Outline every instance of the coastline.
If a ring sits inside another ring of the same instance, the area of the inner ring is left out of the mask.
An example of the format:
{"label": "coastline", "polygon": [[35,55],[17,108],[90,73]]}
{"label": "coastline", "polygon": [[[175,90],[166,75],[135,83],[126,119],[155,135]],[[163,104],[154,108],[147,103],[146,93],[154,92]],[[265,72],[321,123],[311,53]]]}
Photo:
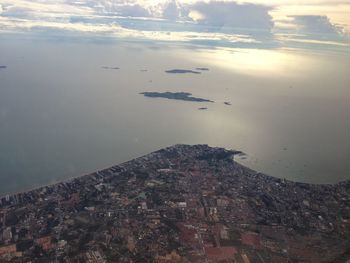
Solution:
{"label": "coastline", "polygon": [[106,169],[48,186],[6,197],[0,200],[0,258],[10,262],[26,262],[35,257],[43,262],[50,262],[57,258],[62,262],[84,262],[93,256],[100,259],[99,263],[116,262],[131,262],[130,259],[152,259],[153,263],[169,254],[186,262],[219,262],[247,258],[253,262],[256,257],[263,257],[262,262],[283,262],[290,258],[294,262],[305,262],[311,258],[316,262],[338,262],[339,258],[346,257],[350,242],[350,216],[349,211],[350,181],[333,185],[314,185],[294,182],[258,173],[234,161],[234,155],[240,152],[201,145],[174,145]]}
{"label": "coastline", "polygon": [[[206,144],[196,144],[192,145],[182,144],[177,144],[170,146],[156,150],[150,153],[139,156],[127,161],[122,162],[118,164],[110,165],[96,170],[92,172],[84,173],[61,180],[58,180],[55,182],[31,187],[27,189],[8,193],[3,193],[5,194],[0,193],[0,200],[6,197],[10,197],[14,196],[28,193],[42,189],[48,187],[53,187],[53,186],[71,182],[71,181],[82,178],[88,176],[92,176],[96,175],[100,172],[106,171],[118,166],[121,166],[128,163],[155,153],[157,153],[162,150],[178,146],[194,146],[201,145],[209,146]],[[286,179],[259,172],[245,165],[234,159],[234,155],[239,155],[241,152],[233,150],[229,150],[224,148],[218,147],[213,148],[223,149],[229,151],[234,151],[236,152],[232,157],[236,163],[245,168],[253,172],[253,173],[260,174],[264,176],[271,177],[271,178],[284,180],[291,183],[299,184],[303,184],[311,186],[335,186],[343,184],[350,183],[350,179],[348,180],[340,181],[336,183],[310,183],[291,180]]]}

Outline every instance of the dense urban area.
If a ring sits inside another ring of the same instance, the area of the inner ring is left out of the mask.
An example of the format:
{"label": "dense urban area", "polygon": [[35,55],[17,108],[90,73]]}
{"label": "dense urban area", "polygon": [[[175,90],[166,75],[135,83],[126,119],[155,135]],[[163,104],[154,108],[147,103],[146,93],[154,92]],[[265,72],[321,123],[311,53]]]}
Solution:
{"label": "dense urban area", "polygon": [[89,262],[93,263],[112,262],[229,262],[245,263],[292,262],[349,262],[350,258],[350,181],[331,185],[314,185],[293,182],[257,173],[235,162],[233,156],[239,152],[201,145],[175,145],[134,160],[88,175],[57,184],[18,194],[5,196],[1,199],[0,214],[0,262]]}

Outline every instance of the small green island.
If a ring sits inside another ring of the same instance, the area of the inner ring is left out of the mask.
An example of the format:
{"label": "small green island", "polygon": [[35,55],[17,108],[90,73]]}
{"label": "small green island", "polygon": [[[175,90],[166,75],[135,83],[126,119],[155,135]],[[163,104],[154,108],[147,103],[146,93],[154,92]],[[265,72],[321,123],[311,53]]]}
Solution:
{"label": "small green island", "polygon": [[192,97],[192,94],[187,92],[143,92],[139,94],[141,94],[145,96],[145,97],[158,98],[163,98],[175,100],[179,100],[197,102],[215,102],[207,99]]}

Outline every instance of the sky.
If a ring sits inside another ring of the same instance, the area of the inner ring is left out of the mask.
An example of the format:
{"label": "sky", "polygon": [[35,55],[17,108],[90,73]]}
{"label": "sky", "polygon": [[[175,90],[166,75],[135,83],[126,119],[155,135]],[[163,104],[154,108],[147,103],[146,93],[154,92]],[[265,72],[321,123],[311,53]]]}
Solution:
{"label": "sky", "polygon": [[350,43],[350,0],[245,0],[233,1],[227,0],[217,1],[189,0],[72,0],[0,0],[0,33],[27,32],[49,36],[65,35],[78,36],[84,35],[101,37],[185,43],[207,46],[270,48],[279,47],[341,48],[348,51]]}

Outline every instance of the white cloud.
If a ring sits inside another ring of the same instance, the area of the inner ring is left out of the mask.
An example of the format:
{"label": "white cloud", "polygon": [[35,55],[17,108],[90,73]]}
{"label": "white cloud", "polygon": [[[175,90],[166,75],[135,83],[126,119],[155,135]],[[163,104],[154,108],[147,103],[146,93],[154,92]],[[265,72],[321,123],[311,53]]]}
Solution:
{"label": "white cloud", "polygon": [[[182,41],[206,43],[210,45],[229,45],[233,43],[240,43],[267,46],[283,34],[283,39],[303,40],[307,43],[344,43],[348,41],[345,27],[335,23],[329,17],[313,13],[305,7],[301,15],[296,13],[295,2],[290,0],[266,0],[243,0],[237,2],[230,0],[102,0],[0,0],[0,31],[29,31],[33,30],[47,32],[79,32],[95,34],[106,34],[117,37],[127,37],[168,41]],[[281,13],[279,3],[284,5],[283,13]],[[317,4],[319,0],[309,0],[310,3]],[[263,5],[270,2],[270,6]]]}
{"label": "white cloud", "polygon": [[270,8],[262,5],[250,4],[238,4],[234,2],[199,2],[190,7],[190,11],[196,11],[203,15],[203,19],[199,20],[202,23],[220,27],[224,27],[253,28],[258,28],[270,30],[273,26],[272,17],[268,14]]}
{"label": "white cloud", "polygon": [[179,3],[175,0],[172,0],[165,4],[165,5],[163,8],[163,18],[171,20],[176,20],[180,18],[181,16],[181,7]]}
{"label": "white cloud", "polygon": [[286,19],[282,19],[276,23],[276,27],[274,31],[276,39],[282,41],[285,45],[286,43],[310,45],[319,46],[324,45],[328,45],[344,47],[349,47],[350,41],[348,33],[344,26],[333,23],[327,16],[313,15],[294,15],[289,17]]}
{"label": "white cloud", "polygon": [[73,3],[76,5],[81,6],[86,6],[90,8],[95,12],[99,14],[107,14],[123,16],[130,17],[148,17],[151,15],[148,9],[144,6],[140,4],[136,1],[116,0],[112,1],[108,0],[98,0],[100,1],[93,0],[89,0],[84,2],[82,1]]}
{"label": "white cloud", "polygon": [[243,33],[251,35],[257,38],[270,38],[272,29],[274,24],[273,20],[269,12],[272,8],[258,4],[239,4],[235,2],[214,1],[210,2],[198,2],[189,7],[191,16],[196,15],[195,19],[198,24],[208,26],[210,30],[228,33]]}
{"label": "white cloud", "polygon": [[116,11],[115,12],[117,15],[129,17],[149,17],[150,15],[149,11],[143,7],[137,4],[133,4],[135,5],[125,5],[118,7]]}
{"label": "white cloud", "polygon": [[188,15],[190,19],[191,19],[196,22],[203,21],[205,19],[205,15],[200,12],[196,10],[191,10]]}
{"label": "white cloud", "polygon": [[333,24],[327,16],[309,15],[303,15],[301,16],[293,16],[294,22],[297,27],[297,33],[306,36],[311,39],[339,40],[343,39],[346,34],[345,29],[339,25]]}

